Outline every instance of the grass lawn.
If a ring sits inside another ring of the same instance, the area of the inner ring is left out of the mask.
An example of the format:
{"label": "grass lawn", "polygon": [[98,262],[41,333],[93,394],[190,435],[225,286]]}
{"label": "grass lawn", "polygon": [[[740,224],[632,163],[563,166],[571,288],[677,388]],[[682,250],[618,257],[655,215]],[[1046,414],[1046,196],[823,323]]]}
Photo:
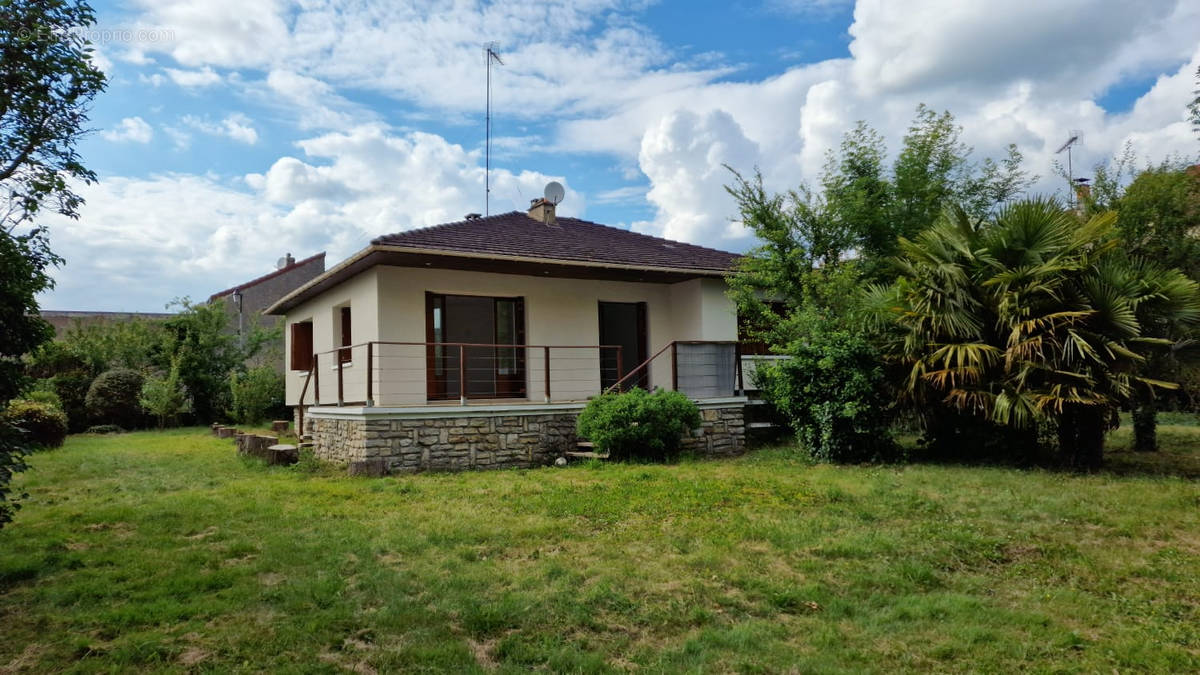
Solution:
{"label": "grass lawn", "polygon": [[546,669],[554,671],[943,672],[1179,672],[1200,670],[1200,428],[1180,417],[1160,431],[1165,450],[1155,456],[1133,455],[1124,429],[1110,440],[1112,471],[1090,476],[1013,469],[923,465],[872,467],[810,466],[785,450],[764,450],[735,461],[698,461],[666,466],[612,465],[370,479],[263,466],[236,456],[231,445],[198,429],[70,439],[61,450],[36,455],[19,483],[32,495],[14,523],[0,531],[0,672],[95,670],[469,671]]}

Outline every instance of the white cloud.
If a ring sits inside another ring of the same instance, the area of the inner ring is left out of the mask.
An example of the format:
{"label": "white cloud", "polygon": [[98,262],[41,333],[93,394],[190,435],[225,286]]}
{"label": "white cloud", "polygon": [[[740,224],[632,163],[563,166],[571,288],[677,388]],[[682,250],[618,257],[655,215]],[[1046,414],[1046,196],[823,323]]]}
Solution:
{"label": "white cloud", "polygon": [[681,110],[665,117],[645,135],[639,156],[641,166],[653,185],[646,197],[659,211],[654,221],[634,223],[633,229],[674,239],[729,245],[728,239],[746,239],[746,231],[728,222],[729,201],[724,189],[732,177],[725,166],[745,166],[759,154],[759,148],[746,137],[737,122],[725,111],[717,110],[701,115]]}
{"label": "white cloud", "polygon": [[101,132],[101,136],[107,140],[114,142],[120,142],[149,143],[152,139],[154,134],[152,126],[139,116],[123,118],[118,126]]}
{"label": "white cloud", "polygon": [[[78,189],[86,200],[79,221],[51,218],[52,245],[68,262],[55,276],[58,284],[42,304],[49,309],[156,309],[176,295],[202,298],[235,282],[270,271],[274,261],[287,250],[299,256],[327,250],[331,264],[365,245],[374,236],[462,218],[467,212],[482,212],[484,179],[481,156],[435,135],[420,133],[396,135],[378,126],[364,126],[340,133],[323,134],[299,143],[303,158],[283,157],[265,172],[230,181],[209,175],[166,174],[144,178],[110,178]],[[527,207],[524,195],[539,194],[547,181],[566,179],[533,172],[492,171],[492,213]],[[561,208],[564,215],[579,215],[587,200],[573,192]]]}
{"label": "white cloud", "polygon": [[[221,82],[221,76],[210,67],[206,66],[198,70],[184,70],[172,68],[165,68],[164,70],[171,81],[180,87],[189,88],[201,88],[211,86]],[[162,83],[161,78],[155,83]]]}
{"label": "white cloud", "polygon": [[[226,137],[237,142],[252,145],[258,142],[258,134],[253,125],[253,121],[242,113],[233,113],[219,122],[212,122],[204,118],[188,115],[180,119],[182,123],[194,129],[210,135]],[[178,146],[180,138],[173,135]]]}
{"label": "white cloud", "polygon": [[336,93],[335,89],[326,82],[285,69],[274,69],[269,72],[265,82],[266,88],[251,88],[251,93],[270,103],[281,104],[296,115],[297,124],[302,130],[319,129],[338,129],[376,120],[378,114],[353,103]]}

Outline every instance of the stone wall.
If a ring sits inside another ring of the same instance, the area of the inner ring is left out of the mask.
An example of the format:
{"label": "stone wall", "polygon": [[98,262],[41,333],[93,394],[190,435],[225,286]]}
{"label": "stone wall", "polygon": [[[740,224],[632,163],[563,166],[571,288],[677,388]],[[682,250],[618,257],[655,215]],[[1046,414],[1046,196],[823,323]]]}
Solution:
{"label": "stone wall", "polygon": [[[372,473],[397,473],[430,470],[454,470],[531,467],[549,464],[565,452],[576,449],[578,439],[575,432],[577,410],[521,414],[414,418],[411,413],[389,417],[382,415],[324,415],[311,409],[304,419],[313,436],[314,452],[318,458],[340,464],[370,463]],[[701,409],[702,426],[684,439],[683,450],[702,455],[725,456],[740,454],[745,448],[743,404],[728,407]]]}

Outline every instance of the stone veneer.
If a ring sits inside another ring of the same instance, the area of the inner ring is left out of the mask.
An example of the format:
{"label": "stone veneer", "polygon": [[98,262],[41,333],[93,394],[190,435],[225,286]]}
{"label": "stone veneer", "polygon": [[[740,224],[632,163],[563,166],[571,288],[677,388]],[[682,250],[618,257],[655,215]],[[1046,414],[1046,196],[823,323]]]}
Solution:
{"label": "stone veneer", "polygon": [[[362,462],[378,463],[383,473],[426,471],[531,467],[549,464],[566,451],[577,449],[576,419],[583,405],[530,406],[527,412],[510,405],[491,410],[479,405],[478,411],[428,412],[412,409],[391,411],[369,408],[310,408],[304,417],[318,458],[344,465]],[[745,448],[744,401],[736,400],[715,404],[701,403],[702,426],[684,438],[683,451],[702,455],[725,456],[740,454]]]}

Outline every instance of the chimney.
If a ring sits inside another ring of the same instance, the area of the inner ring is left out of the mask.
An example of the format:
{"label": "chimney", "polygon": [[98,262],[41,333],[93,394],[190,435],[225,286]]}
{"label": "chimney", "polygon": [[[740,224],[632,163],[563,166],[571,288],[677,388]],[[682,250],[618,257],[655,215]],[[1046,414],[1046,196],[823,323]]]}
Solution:
{"label": "chimney", "polygon": [[285,266],[289,267],[295,264],[296,261],[290,252],[288,252],[285,257]]}
{"label": "chimney", "polygon": [[1086,178],[1076,178],[1075,183],[1076,203],[1081,205],[1087,202],[1091,196],[1090,180]]}
{"label": "chimney", "polygon": [[555,205],[545,199],[540,198],[531,200],[531,205],[528,211],[528,216],[539,222],[549,225],[556,225]]}

